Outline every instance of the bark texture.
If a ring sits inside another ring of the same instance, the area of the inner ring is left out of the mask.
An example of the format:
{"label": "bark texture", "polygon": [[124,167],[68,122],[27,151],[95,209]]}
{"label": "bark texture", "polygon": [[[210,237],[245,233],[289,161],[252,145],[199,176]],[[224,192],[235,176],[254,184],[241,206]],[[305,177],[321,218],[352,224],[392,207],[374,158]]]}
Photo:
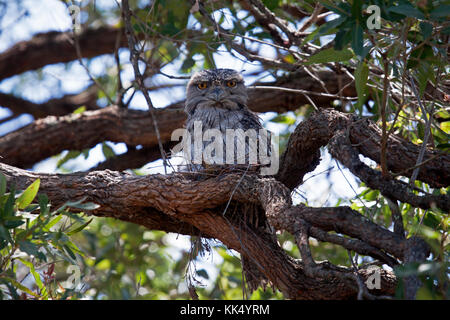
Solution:
{"label": "bark texture", "polygon": [[[32,173],[0,163],[0,171],[6,176],[8,183],[13,184],[18,188],[24,188],[37,178],[41,179],[40,192],[46,193],[55,205],[59,205],[70,199],[74,200],[85,197],[101,206],[91,213],[98,216],[106,216],[141,224],[148,228],[211,237],[221,240],[225,245],[249,256],[274,285],[288,297],[294,299],[346,299],[356,296],[358,289],[353,277],[353,271],[327,263],[320,263],[316,266],[321,274],[321,278],[312,278],[306,275],[303,264],[289,257],[270,236],[246,225],[242,225],[219,209],[231,199],[236,202],[260,204],[264,209],[270,221],[282,230],[292,230],[290,221],[295,221],[301,208],[291,206],[289,192],[283,185],[272,178],[262,178],[252,175],[242,178],[241,174],[231,174],[200,180],[194,180],[185,174],[155,175],[140,177],[108,170],[64,175]],[[396,282],[395,277],[389,272],[382,271],[382,280],[385,285],[377,294],[393,294]],[[366,280],[370,275],[367,270],[361,270],[358,274]],[[349,215],[349,220],[361,218]]]}
{"label": "bark texture", "polygon": [[[62,175],[33,173],[5,164],[0,164],[0,171],[6,176],[9,183],[23,189],[37,178],[41,179],[41,192],[46,193],[54,205],[85,197],[101,206],[91,214],[111,217],[143,225],[148,228],[219,239],[226,245],[249,257],[254,265],[287,297],[294,299],[349,299],[364,294],[369,297],[376,295],[393,295],[396,283],[395,275],[381,270],[383,286],[381,290],[364,291],[359,284],[372,274],[363,268],[357,271],[313,260],[309,251],[308,238],[313,237],[320,241],[331,242],[358,253],[371,256],[393,267],[402,262],[423,260],[430,254],[427,246],[420,238],[407,239],[402,235],[379,226],[348,207],[313,208],[302,205],[292,206],[290,192],[302,182],[304,174],[314,169],[320,159],[319,148],[327,145],[332,155],[372,188],[377,189],[391,199],[404,201],[420,207],[430,208],[435,206],[448,211],[450,200],[447,195],[417,195],[400,181],[390,177],[385,177],[359,160],[359,155],[376,155],[380,147],[373,141],[379,141],[379,132],[369,120],[328,109],[314,114],[300,124],[291,136],[286,150],[281,159],[281,170],[276,177],[262,177],[257,175],[228,172],[204,177],[187,173],[138,177],[128,173],[107,170]],[[63,137],[68,146],[85,146],[88,139],[90,146],[106,138],[111,141],[125,141],[130,145],[144,145],[142,150],[130,150],[122,159],[142,153],[145,157],[155,151],[157,141],[146,112],[109,107],[104,109],[58,118],[52,117],[39,120],[32,125],[2,138],[10,142],[10,147],[2,149],[10,153],[6,161],[28,161],[16,146],[24,137],[23,130],[30,130],[31,137],[41,130],[43,138],[53,132],[56,146],[57,134],[66,128],[75,133]],[[298,262],[287,255],[270,234],[240,222],[240,217],[224,211],[230,202],[252,204],[261,207],[269,223],[278,230],[294,234],[303,259]],[[426,157],[434,157],[423,165],[420,178],[437,185],[446,183],[449,155],[430,150]],[[173,127],[175,118],[185,119],[178,107],[157,110],[160,122]],[[419,147],[408,143],[395,136],[391,136],[392,143],[406,146],[404,151],[416,154]],[[396,165],[406,167],[411,155],[396,158]],[[417,279],[413,278],[406,284],[414,294],[418,287]],[[437,167],[442,169],[440,177],[432,174]],[[368,153],[366,143],[377,150]],[[95,127],[96,131],[85,132],[89,127]],[[29,145],[37,140],[29,138]]]}

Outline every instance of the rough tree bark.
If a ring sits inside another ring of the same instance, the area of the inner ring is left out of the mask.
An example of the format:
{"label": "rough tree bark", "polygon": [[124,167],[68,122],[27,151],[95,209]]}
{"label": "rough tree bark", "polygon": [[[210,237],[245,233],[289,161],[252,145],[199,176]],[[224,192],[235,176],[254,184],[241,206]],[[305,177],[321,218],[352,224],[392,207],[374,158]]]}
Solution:
{"label": "rough tree bark", "polygon": [[[348,128],[347,133],[352,140],[358,139],[359,130],[351,127],[365,126],[365,130],[370,130],[371,122],[358,119],[350,115],[331,110],[322,110],[301,123],[291,137],[286,151],[282,158],[280,174],[276,178],[266,178],[250,175],[242,178],[242,174],[226,174],[202,180],[180,173],[168,175],[153,175],[142,177],[107,170],[63,175],[33,173],[4,164],[0,164],[0,170],[7,178],[8,182],[22,189],[37,178],[41,179],[41,192],[46,193],[55,205],[85,197],[101,206],[92,213],[98,216],[107,216],[140,224],[152,229],[216,238],[228,246],[246,254],[255,259],[259,268],[287,297],[295,299],[344,299],[355,297],[359,291],[357,279],[367,279],[371,274],[366,270],[359,270],[357,274],[351,269],[334,266],[327,262],[317,263],[306,258],[301,261],[293,260],[266,234],[247,226],[243,228],[233,216],[223,215],[223,206],[231,199],[236,202],[251,202],[261,206],[265,210],[267,219],[278,230],[291,233],[296,236],[303,255],[307,258],[308,252],[302,244],[309,236],[325,241],[336,243],[361,254],[369,255],[393,267],[401,261],[410,261],[414,248],[428,248],[421,240],[416,238],[407,239],[379,226],[347,207],[327,208],[312,208],[301,205],[292,206],[289,192],[300,183],[305,172],[313,170],[319,159],[309,156],[316,153],[321,146],[329,144],[331,152],[344,163],[356,160],[347,160],[355,151],[344,153],[334,152],[336,143],[341,147],[346,144],[340,141],[343,128]],[[404,201],[427,203],[448,211],[449,196],[422,195],[417,196],[411,193],[389,194],[392,198],[399,196]],[[383,270],[382,275],[383,289],[365,293],[368,298],[374,295],[392,295],[396,284],[394,275]],[[432,154],[440,158],[436,164],[431,161],[424,164],[423,172],[432,171],[450,159],[447,154]],[[382,190],[391,190],[392,184],[397,187],[400,182],[393,179],[388,181],[377,179],[372,187]],[[363,155],[365,141],[360,141],[360,151]],[[441,183],[439,178],[431,175],[433,183]],[[375,129],[373,139],[381,138]],[[410,146],[410,152],[416,152],[418,147]],[[291,165],[294,163],[303,163],[301,168]],[[350,166],[357,176],[361,173]],[[403,157],[400,161],[408,161],[408,157]],[[422,256],[429,255],[426,249]],[[340,233],[335,235],[331,231]]]}
{"label": "rough tree bark", "polygon": [[[327,146],[331,154],[371,188],[379,190],[387,198],[427,209],[436,207],[450,213],[450,196],[429,194],[406,185],[398,177],[411,177],[421,148],[391,133],[387,142],[387,168],[393,175],[385,176],[359,159],[361,155],[379,163],[381,148],[381,129],[372,121],[327,108],[338,94],[344,98],[353,98],[357,95],[353,79],[345,73],[322,71],[314,77],[294,66],[290,75],[261,85],[303,90],[311,93],[310,98],[297,92],[249,89],[249,107],[256,112],[286,112],[311,102],[323,108],[298,125],[292,134],[281,160],[279,173],[273,177],[229,173],[202,179],[186,173],[137,177],[121,170],[138,167],[161,157],[155,132],[149,113],[112,106],[100,109],[95,105],[95,91],[92,87],[79,94],[51,100],[42,104],[35,104],[11,95],[0,93],[0,104],[10,109],[14,116],[25,113],[32,114],[37,120],[25,127],[0,137],[0,172],[6,176],[8,183],[22,190],[37,178],[41,179],[40,192],[48,195],[53,205],[57,206],[69,200],[87,199],[100,205],[92,214],[101,217],[110,217],[142,225],[150,229],[220,239],[226,246],[249,256],[258,268],[288,299],[351,299],[362,295],[367,298],[393,296],[398,281],[392,272],[380,270],[381,289],[369,290],[360,284],[371,276],[371,270],[340,267],[327,262],[315,262],[307,244],[310,236],[320,241],[333,243],[393,267],[401,263],[425,261],[430,249],[419,237],[406,239],[403,234],[385,229],[348,207],[315,208],[302,205],[292,205],[290,192],[302,183],[304,175],[314,170],[320,161],[320,148]],[[77,37],[82,53],[78,58],[72,32],[52,32],[36,35],[32,39],[18,43],[0,54],[0,80],[54,63],[67,62],[114,52],[119,47],[129,46],[123,30],[110,27],[86,30]],[[129,148],[127,153],[108,160],[89,171],[69,174],[42,174],[24,170],[37,162],[66,150],[83,150],[105,141],[124,142]],[[240,217],[222,210],[230,203],[252,203],[262,208],[270,224],[281,232],[289,232],[295,237],[302,259],[294,260],[268,234],[238,222]],[[275,43],[282,47],[301,43],[306,35],[291,28],[269,11],[260,0],[238,1],[252,13],[263,29],[271,34]],[[450,154],[427,148],[417,179],[437,188],[450,185]],[[154,110],[164,147],[167,151],[173,144],[169,139],[173,130],[183,126],[185,116],[181,101],[162,109]],[[413,298],[419,284],[416,278],[406,279],[407,297]],[[294,5],[284,5],[284,10],[293,16],[304,17],[305,13]],[[285,64],[249,54],[247,58],[277,66]],[[315,10],[317,26],[324,23],[323,8],[318,5]],[[68,114],[81,105],[93,109],[80,114]],[[227,38],[227,31],[215,25],[216,32]],[[199,10],[204,17],[211,19],[201,3]],[[234,43],[233,49],[245,55],[244,49]]]}

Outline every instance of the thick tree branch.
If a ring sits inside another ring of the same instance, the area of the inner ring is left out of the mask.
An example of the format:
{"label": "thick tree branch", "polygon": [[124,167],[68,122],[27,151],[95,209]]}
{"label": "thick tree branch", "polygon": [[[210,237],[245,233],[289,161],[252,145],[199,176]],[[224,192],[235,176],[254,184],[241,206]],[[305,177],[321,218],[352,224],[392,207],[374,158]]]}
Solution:
{"label": "thick tree branch", "polygon": [[[274,219],[273,213],[290,203],[289,199],[281,200],[285,196],[289,196],[287,189],[273,179],[262,179],[251,175],[242,180],[240,174],[232,174],[201,180],[193,180],[186,174],[156,175],[138,177],[123,173],[108,171],[99,171],[86,174],[80,173],[63,175],[57,174],[39,174],[29,172],[0,163],[0,170],[6,177],[9,185],[13,184],[18,188],[23,189],[37,178],[41,179],[40,192],[46,193],[54,205],[60,205],[66,201],[84,198],[101,206],[92,212],[95,216],[106,216],[141,224],[151,228],[157,227],[166,230],[191,234],[198,231],[203,235],[219,239],[228,246],[248,255],[257,262],[259,267],[275,286],[281,290],[287,297],[299,299],[342,299],[354,297],[358,290],[354,280],[346,276],[351,270],[327,264],[321,264],[321,278],[310,278],[305,274],[303,264],[293,260],[274,242],[272,237],[246,225],[239,224],[216,209],[226,204],[232,195],[233,201],[261,203],[268,213]],[[381,294],[393,294],[396,281],[392,274],[387,273],[382,276],[386,284]],[[370,274],[362,272],[361,276],[366,279]],[[167,219],[169,227],[165,228],[163,222]],[[237,189],[235,184],[241,181]]]}
{"label": "thick tree branch", "polygon": [[429,194],[421,196],[416,195],[409,191],[408,185],[402,182],[389,177],[385,177],[379,172],[371,168],[365,164],[359,159],[359,155],[355,148],[351,146],[345,132],[341,131],[336,134],[330,141],[329,148],[330,152],[335,158],[339,160],[354,174],[367,184],[367,186],[373,189],[378,189],[384,195],[392,199],[399,200],[403,202],[409,203],[415,207],[426,209],[437,207],[447,212],[450,212],[450,195],[435,195]]}
{"label": "thick tree branch", "polygon": [[[326,146],[339,131],[343,131],[348,136],[355,150],[365,156],[379,163],[380,155],[381,129],[374,123],[367,119],[362,119],[352,115],[328,109],[316,113],[306,120],[299,124],[290,137],[285,153],[281,157],[280,170],[276,178],[292,190],[302,182],[304,174],[314,169],[319,160],[319,151],[320,147]],[[428,149],[424,158],[428,160],[421,168],[418,179],[427,183],[434,187],[448,186],[450,179],[450,155],[440,151]],[[391,134],[388,141],[387,152],[389,156],[387,163],[390,170],[398,172],[403,167],[402,174],[408,176],[412,169],[403,170],[407,168],[413,168],[421,148],[395,135]],[[420,199],[413,197],[408,197],[408,199],[421,202],[421,206],[429,207],[436,199],[444,208],[449,206],[445,204],[445,200],[438,197],[424,198]],[[336,143],[336,152],[339,152],[340,145]],[[396,191],[398,197],[405,199],[406,193],[403,197]],[[375,190],[382,185],[374,185]]]}
{"label": "thick tree branch", "polygon": [[[3,162],[20,167],[30,167],[35,163],[48,157],[59,153],[64,150],[80,150],[94,146],[102,141],[123,142],[131,146],[153,147],[158,143],[154,128],[152,124],[151,115],[147,112],[135,110],[123,109],[115,106],[93,111],[87,111],[81,114],[73,114],[62,117],[49,117],[38,120],[27,126],[0,138],[0,152]],[[183,110],[179,108],[162,109],[154,110],[160,126],[165,129],[160,135],[164,143],[170,141],[172,131],[183,126],[185,115]],[[27,152],[23,152],[26,147]]]}
{"label": "thick tree branch", "polygon": [[[138,149],[134,148],[130,148],[128,151],[123,154],[118,155],[114,157],[111,157],[100,163],[95,167],[88,170],[90,171],[97,171],[109,169],[115,171],[123,171],[127,169],[135,169],[140,168],[146,164],[153,161],[160,159],[161,155],[159,147],[151,147],[147,148],[142,148]],[[163,146],[166,154],[170,154],[170,150],[176,144],[174,143],[168,143]]]}
{"label": "thick tree branch", "polygon": [[[104,141],[124,142],[132,146],[142,145],[152,148],[157,140],[150,117],[146,112],[131,110],[121,110],[114,106],[93,112],[87,112],[80,116],[69,115],[65,117],[43,119],[35,122],[24,128],[0,138],[0,152],[3,162],[20,167],[29,167],[39,161],[68,149],[73,150],[82,150]],[[282,112],[296,109],[302,105],[309,102],[304,95],[282,91],[249,89],[249,107],[256,112],[265,112],[269,111]],[[185,115],[182,109],[184,103],[183,101],[155,111],[160,127],[162,144],[168,143],[173,129],[184,127]],[[266,86],[281,86],[289,88],[318,92],[323,90],[317,81],[309,81],[310,77],[306,72],[299,72],[288,77],[284,77],[272,83],[265,83]],[[331,72],[318,73],[323,80],[329,85],[329,92],[337,92],[336,75]],[[333,99],[329,97],[313,96],[312,98],[317,104],[328,105]],[[31,145],[35,147],[29,154],[23,154],[23,149]],[[64,105],[59,106],[52,101],[51,106],[64,109]],[[35,134],[39,137],[45,137],[45,139],[32,138]],[[19,111],[20,105],[13,105]],[[52,140],[52,144],[47,143]]]}
{"label": "thick tree branch", "polygon": [[97,90],[94,85],[79,94],[72,94],[64,96],[61,98],[52,99],[44,103],[34,103],[24,99],[16,97],[10,94],[0,93],[0,106],[7,108],[12,112],[14,116],[18,116],[22,114],[31,114],[36,119],[42,118],[50,115],[59,116],[65,115],[71,113],[81,106],[85,106],[87,110],[94,110],[99,108],[96,103],[97,97]]}
{"label": "thick tree branch", "polygon": [[[38,34],[28,41],[23,41],[16,44],[7,50],[0,54],[0,80],[28,71],[38,69],[50,64],[73,61],[78,59],[77,53],[74,47],[73,32],[55,32],[51,32]],[[97,29],[88,29],[84,31],[78,36],[81,52],[83,58],[90,58],[101,55],[114,52],[116,45],[116,39],[121,30],[113,27],[102,27]],[[127,41],[122,31],[122,37],[119,43],[120,47],[127,47]]]}

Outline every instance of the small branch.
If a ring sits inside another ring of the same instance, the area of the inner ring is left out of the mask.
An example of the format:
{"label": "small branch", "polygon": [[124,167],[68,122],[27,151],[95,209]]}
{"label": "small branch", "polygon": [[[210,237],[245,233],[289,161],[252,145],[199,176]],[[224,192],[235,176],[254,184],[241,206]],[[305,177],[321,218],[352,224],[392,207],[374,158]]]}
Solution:
{"label": "small branch", "polygon": [[195,0],[191,0],[192,6],[198,4],[199,11],[211,24],[213,26],[219,37],[222,36],[227,39],[232,49],[236,51],[240,54],[244,56],[250,61],[258,61],[265,65],[276,68],[288,70],[292,71],[298,69],[298,66],[278,60],[263,57],[251,52],[245,46],[234,41],[234,36],[226,30],[221,27],[214,19],[213,17],[209,15],[204,6],[202,2],[196,2]]}
{"label": "small branch", "polygon": [[354,251],[360,254],[364,255],[368,255],[381,261],[392,267],[399,265],[396,259],[388,255],[381,250],[369,245],[363,241],[356,239],[346,238],[332,233],[328,233],[319,228],[315,227],[310,227],[310,235],[320,241],[333,243],[341,246],[349,250]]}
{"label": "small branch", "polygon": [[296,231],[294,234],[295,239],[301,255],[303,265],[305,269],[305,273],[307,276],[312,278],[316,276],[316,270],[317,266],[313,258],[310,250],[309,241],[309,226],[303,219],[298,219],[294,227]]}
{"label": "small branch", "polygon": [[411,176],[410,181],[410,186],[414,186],[414,183],[417,178],[419,171],[422,166],[418,164],[421,164],[423,160],[427,146],[428,141],[430,136],[432,119],[433,107],[430,113],[430,117],[429,118],[425,108],[422,103],[416,87],[413,78],[410,74],[410,81],[412,90],[417,100],[422,113],[422,116],[426,124],[425,132],[424,135],[424,139],[416,162],[416,166]]}
{"label": "small branch", "polygon": [[[286,35],[292,45],[296,40],[295,34],[295,30],[291,29],[286,21],[278,17],[266,7],[262,1],[258,0],[250,0],[251,5],[253,8],[253,12],[257,13],[259,11],[263,18],[263,20],[260,15],[254,17],[261,23],[263,27],[268,28],[269,32],[274,27],[270,26],[273,25],[277,27]],[[284,44],[288,47],[289,45]]]}
{"label": "small branch", "polygon": [[[77,32],[76,33],[74,28],[73,33],[74,45],[78,60],[80,64],[86,72],[91,81],[95,83],[95,84],[101,92],[102,91],[107,100],[110,105],[114,104],[114,102],[113,101],[104,87],[91,73],[89,69],[85,64],[83,61],[83,57],[81,48],[80,43]],[[118,42],[116,39],[116,46]],[[75,24],[74,27],[75,29]]]}
{"label": "small branch", "polygon": [[383,177],[389,177],[389,172],[387,167],[386,152],[388,139],[387,132],[387,122],[386,113],[389,85],[389,64],[387,58],[383,55],[384,71],[383,92],[382,103],[380,106],[380,114],[382,125],[382,131],[380,153],[380,162],[381,170]]}
{"label": "small branch", "polygon": [[402,237],[405,237],[405,232],[403,224],[403,220],[401,212],[398,206],[397,201],[389,199],[390,198],[386,197],[386,200],[391,211],[392,219],[394,226],[394,233],[395,233]]}
{"label": "small branch", "polygon": [[155,114],[154,113],[154,107],[147,91],[144,84],[144,79],[139,69],[139,54],[136,50],[136,40],[131,22],[131,11],[129,7],[128,0],[123,0],[122,3],[123,20],[125,25],[126,34],[128,41],[128,45],[130,53],[130,59],[133,66],[135,77],[138,85],[141,91],[144,96],[148,106],[152,121],[155,131],[161,156],[163,160],[164,168],[165,173],[167,173],[167,162],[159,129]]}
{"label": "small branch", "polygon": [[360,161],[358,153],[350,144],[344,132],[338,132],[330,141],[329,146],[330,154],[340,161],[354,174],[367,184],[368,187],[379,190],[383,195],[392,199],[399,200],[403,202],[409,203],[415,207],[426,209],[437,207],[447,212],[450,212],[450,195],[431,195],[429,194],[421,196],[416,195],[410,192],[407,185],[390,177],[385,177],[377,171],[373,170],[365,164]]}
{"label": "small branch", "polygon": [[0,93],[0,106],[7,108],[12,112],[14,117],[24,114],[31,114],[36,119],[43,118],[51,115],[58,116],[62,116],[71,113],[81,106],[86,106],[86,110],[95,110],[99,108],[96,103],[98,90],[94,86],[90,86],[82,92],[77,94],[72,94],[66,95],[60,98],[51,99],[46,102],[38,104],[15,96],[10,94]]}
{"label": "small branch", "polygon": [[[332,98],[337,99],[341,98],[339,95],[317,92],[310,91],[297,89],[287,88],[272,86],[266,86],[257,85],[253,86],[249,86],[249,89],[269,90],[273,90],[289,92],[302,94],[306,95],[310,95],[322,97]],[[348,100],[353,101],[358,99],[358,97],[346,97],[345,100]]]}
{"label": "small branch", "polygon": [[317,21],[319,17],[319,15],[322,11],[323,10],[323,6],[319,3],[317,3],[311,15],[304,23],[299,29],[296,33],[296,34],[304,32],[309,27]]}
{"label": "small branch", "polygon": [[123,85],[121,77],[121,66],[119,54],[119,50],[120,42],[122,35],[122,33],[118,33],[115,46],[114,55],[115,60],[117,69],[117,76],[118,80],[117,87],[117,91],[116,104],[121,107],[125,107],[124,106],[123,98],[126,91],[123,87]]}

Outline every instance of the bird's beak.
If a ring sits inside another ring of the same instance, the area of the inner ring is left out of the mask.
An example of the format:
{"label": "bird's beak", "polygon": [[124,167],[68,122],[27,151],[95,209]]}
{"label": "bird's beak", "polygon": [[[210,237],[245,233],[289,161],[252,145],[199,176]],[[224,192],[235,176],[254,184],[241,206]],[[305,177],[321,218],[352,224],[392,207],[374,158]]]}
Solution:
{"label": "bird's beak", "polygon": [[212,92],[214,100],[219,102],[223,96],[224,92],[222,88],[218,86],[214,88]]}

